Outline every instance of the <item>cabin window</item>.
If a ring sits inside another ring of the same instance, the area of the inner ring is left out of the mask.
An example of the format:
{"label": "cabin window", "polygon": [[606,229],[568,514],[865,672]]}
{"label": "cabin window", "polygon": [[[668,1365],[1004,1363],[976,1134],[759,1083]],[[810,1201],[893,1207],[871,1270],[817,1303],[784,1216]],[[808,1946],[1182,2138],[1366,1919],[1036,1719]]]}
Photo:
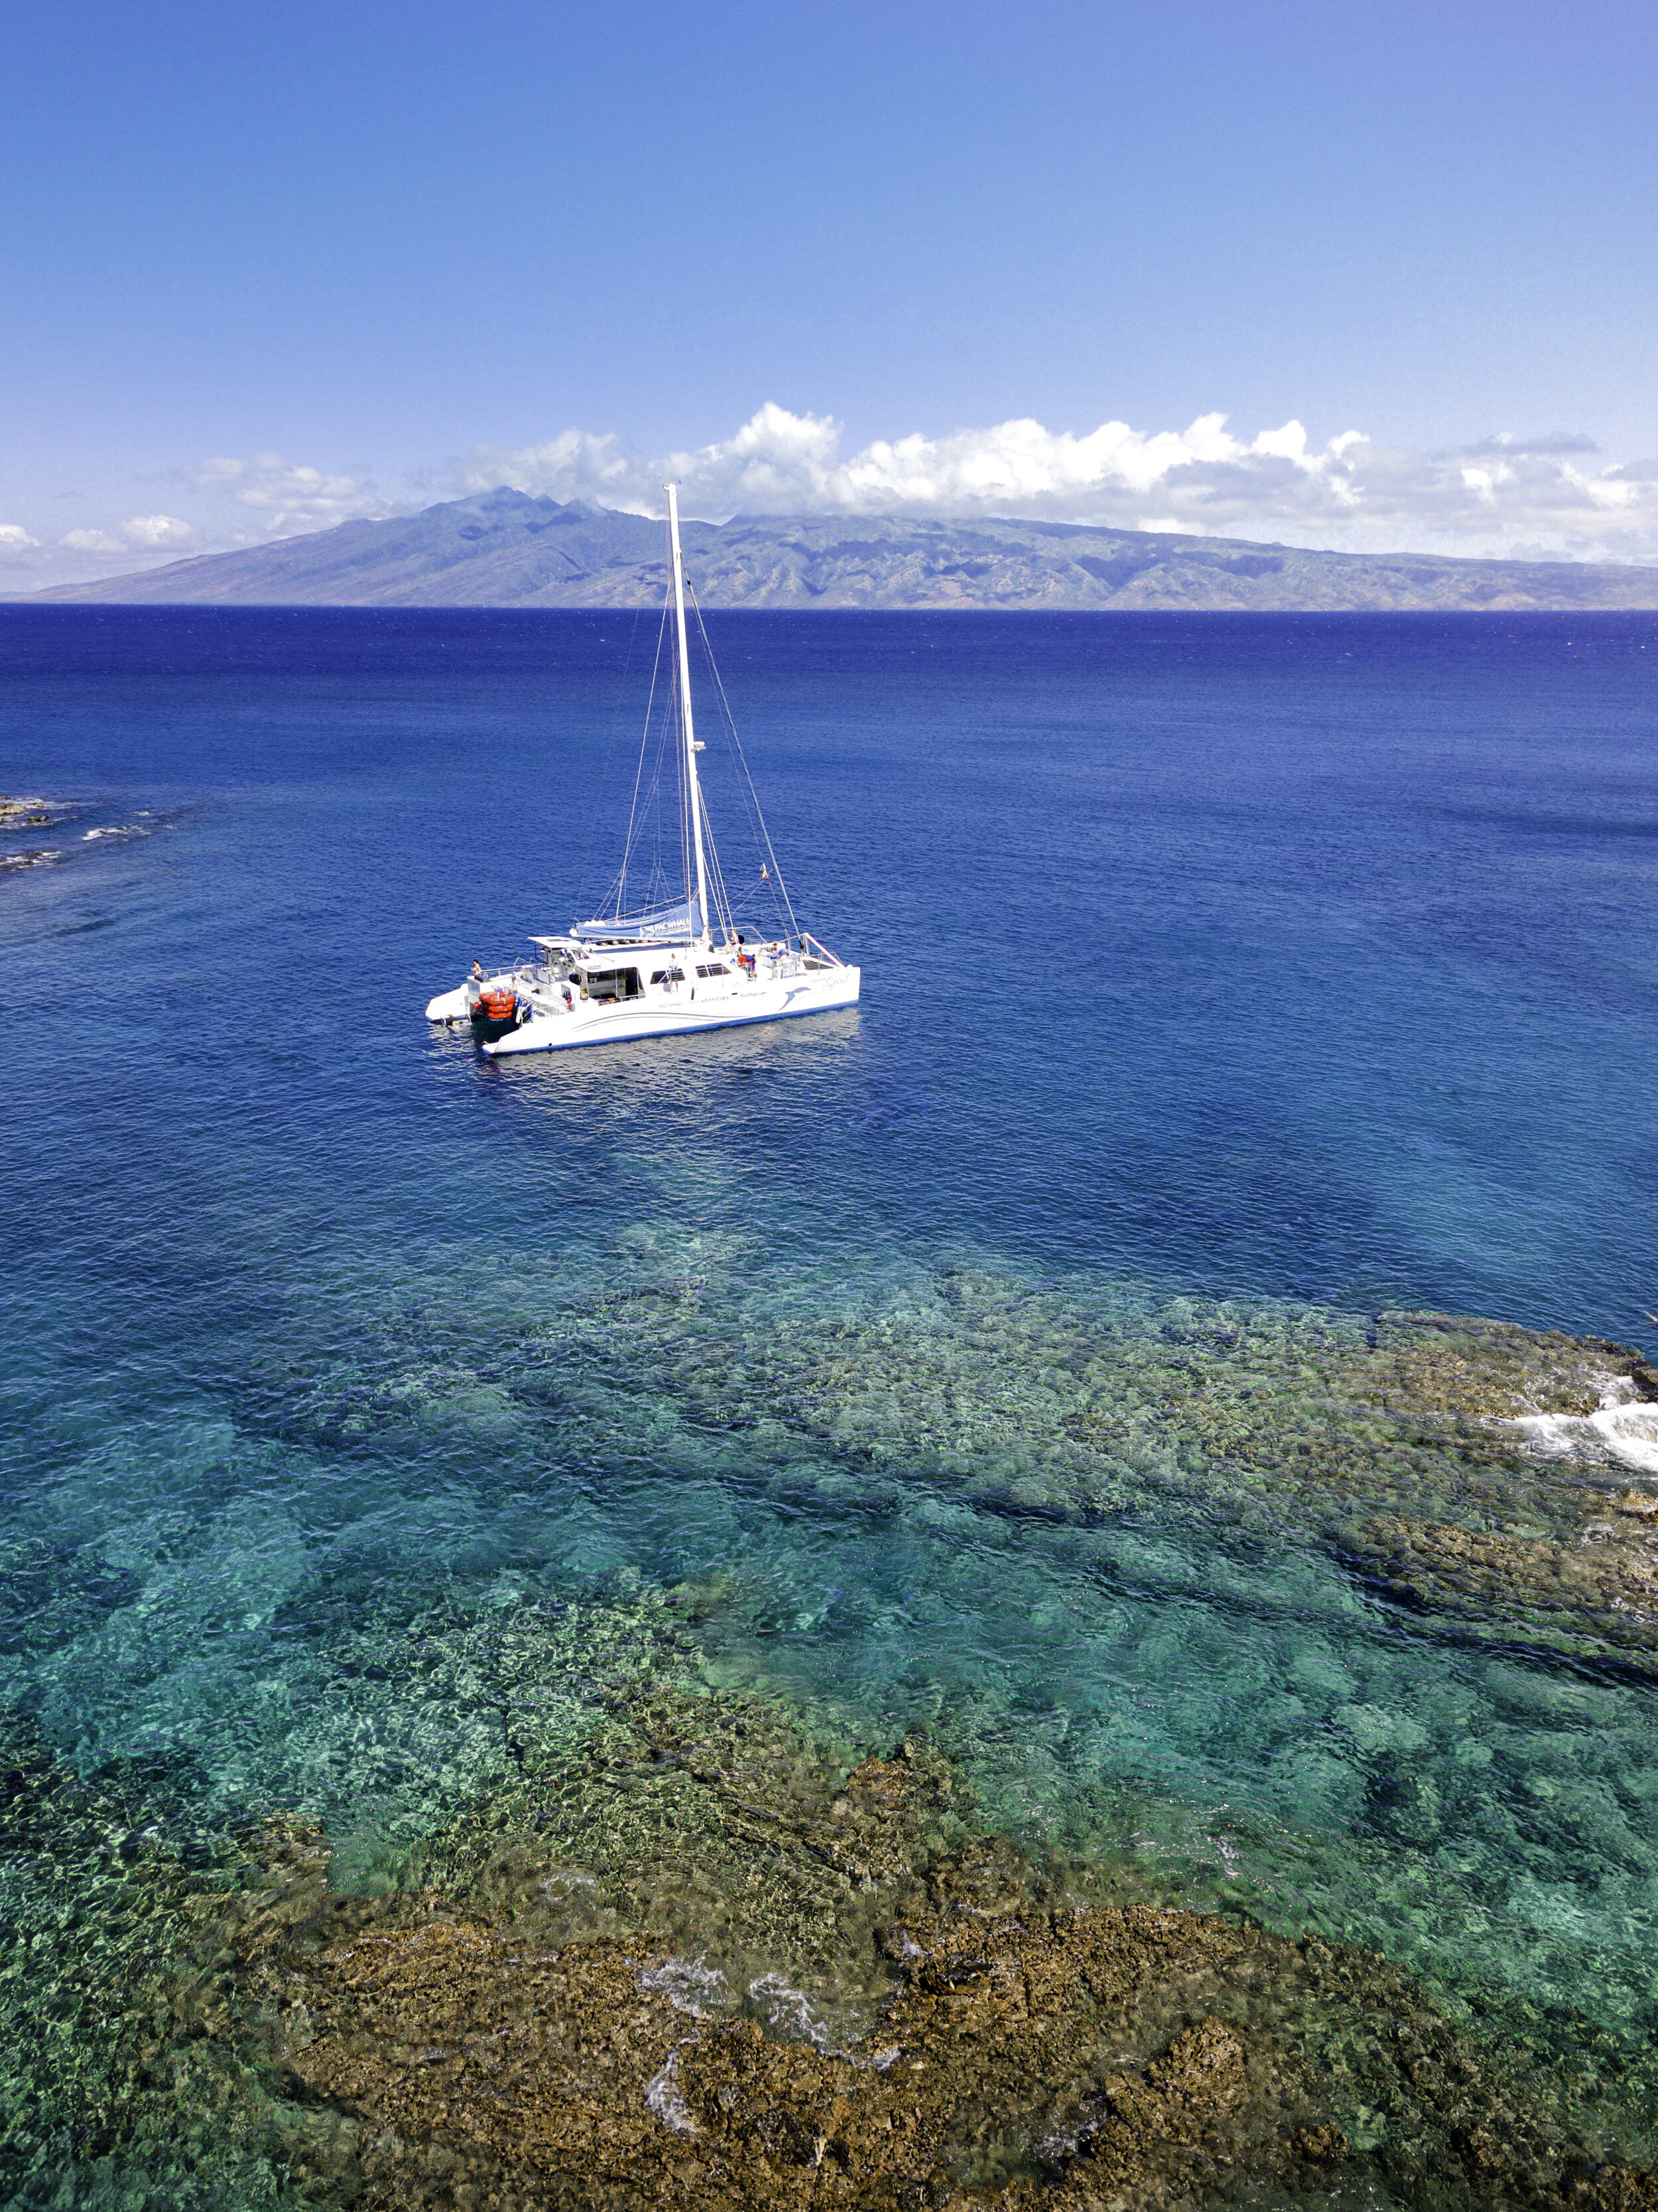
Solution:
{"label": "cabin window", "polygon": [[606,971],[588,970],[585,980],[587,992],[590,999],[597,1000],[613,1000],[630,998],[642,994],[637,969],[629,968]]}
{"label": "cabin window", "polygon": [[729,971],[724,964],[713,963],[706,965],[698,964],[696,970],[698,977],[704,980],[711,977],[726,975]]}
{"label": "cabin window", "polygon": [[670,969],[661,969],[653,971],[649,980],[652,986],[663,985],[685,980],[683,971],[676,967]]}

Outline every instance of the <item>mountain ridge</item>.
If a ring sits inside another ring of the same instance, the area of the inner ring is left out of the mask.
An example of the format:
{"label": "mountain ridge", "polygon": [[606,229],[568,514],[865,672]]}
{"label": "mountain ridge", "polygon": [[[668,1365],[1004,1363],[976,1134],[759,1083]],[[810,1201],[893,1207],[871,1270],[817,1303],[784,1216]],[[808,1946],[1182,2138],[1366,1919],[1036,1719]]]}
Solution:
{"label": "mountain ridge", "polygon": [[[908,515],[763,517],[738,515],[725,523],[687,522],[682,526],[688,568],[704,607],[1356,611],[1439,607],[1503,611],[1658,607],[1658,569],[1605,564],[1314,551],[1280,544],[1009,517],[961,520]],[[578,501],[566,503],[503,488],[382,521],[354,521],[243,550],[196,556],[155,569],[36,592],[34,601],[139,604],[629,607],[656,604],[667,582],[661,522]]]}

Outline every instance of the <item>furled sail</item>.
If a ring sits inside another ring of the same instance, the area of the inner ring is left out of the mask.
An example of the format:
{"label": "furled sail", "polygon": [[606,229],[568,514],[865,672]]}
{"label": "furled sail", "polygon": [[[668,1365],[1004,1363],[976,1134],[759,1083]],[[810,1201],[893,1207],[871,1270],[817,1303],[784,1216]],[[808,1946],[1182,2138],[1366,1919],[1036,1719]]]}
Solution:
{"label": "furled sail", "polygon": [[572,925],[570,934],[576,939],[639,943],[695,941],[704,933],[698,905],[694,900],[683,900],[632,915],[591,920]]}

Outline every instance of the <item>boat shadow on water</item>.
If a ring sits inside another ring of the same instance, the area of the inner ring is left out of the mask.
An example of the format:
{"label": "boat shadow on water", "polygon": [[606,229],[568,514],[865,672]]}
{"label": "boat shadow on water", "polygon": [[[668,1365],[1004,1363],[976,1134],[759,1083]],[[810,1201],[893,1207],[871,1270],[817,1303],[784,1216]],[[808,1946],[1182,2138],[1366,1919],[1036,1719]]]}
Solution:
{"label": "boat shadow on water", "polygon": [[862,1010],[855,1006],[820,1013],[808,1023],[787,1018],[699,1031],[693,1036],[661,1036],[616,1043],[603,1050],[536,1054],[505,1061],[475,1052],[471,1038],[460,1033],[437,1033],[430,1042],[434,1053],[474,1064],[479,1080],[506,1085],[514,1098],[532,1108],[543,1103],[566,1115],[573,1105],[618,1101],[643,1114],[657,1105],[686,1106],[724,1087],[733,1079],[759,1073],[785,1060],[798,1066],[802,1053],[820,1059],[840,1056],[857,1042],[863,1019]]}

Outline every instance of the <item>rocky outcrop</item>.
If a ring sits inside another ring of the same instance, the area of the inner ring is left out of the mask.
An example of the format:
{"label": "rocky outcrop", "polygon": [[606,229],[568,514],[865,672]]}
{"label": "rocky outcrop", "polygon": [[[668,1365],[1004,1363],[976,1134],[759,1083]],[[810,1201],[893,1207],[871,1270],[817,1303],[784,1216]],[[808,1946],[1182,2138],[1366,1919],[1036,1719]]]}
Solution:
{"label": "rocky outcrop", "polygon": [[[0,834],[55,827],[59,817],[53,812],[52,802],[38,798],[16,798],[0,794]],[[14,847],[9,849],[0,847],[0,873],[13,873],[57,862],[64,857],[60,851],[48,848]]]}
{"label": "rocky outcrop", "polygon": [[1103,1452],[1132,1455],[1153,1437],[1278,1493],[1289,1492],[1324,1525],[1329,1542],[1374,1587],[1424,1617],[1482,1641],[1538,1645],[1577,1660],[1604,1660],[1658,1676],[1658,1496],[1629,1486],[1631,1468],[1658,1449],[1658,1374],[1640,1352],[1607,1341],[1443,1315],[1398,1312],[1379,1315],[1362,1342],[1330,1349],[1314,1374],[1276,1362],[1208,1352],[1186,1373],[1166,1374],[1136,1407],[1070,1416],[1069,1431]]}
{"label": "rocky outcrop", "polygon": [[[568,1857],[561,1811],[539,1829],[532,1788],[491,1856],[451,1889],[361,1901],[328,1897],[313,1869],[312,1913],[285,1899],[274,1942],[256,1914],[232,1940],[234,2014],[309,2107],[350,2121],[349,2183],[364,2207],[479,2203],[580,2207],[985,2206],[1094,2212],[1309,2190],[1433,2206],[1510,2201],[1545,2208],[1655,2202],[1651,2176],[1617,2159],[1604,2083],[1563,2072],[1533,2051],[1484,2049],[1409,1976],[1367,1954],[1143,1898],[1112,1900],[1107,1867],[1043,1867],[972,1825],[948,1768],[914,1742],[838,1778],[823,1749],[755,1701],[657,1713],[631,1743],[637,1783],[678,1767],[679,1885],[674,1928],[567,1936],[572,1915],[607,1911],[628,1877],[619,1859],[589,1875]],[[324,2162],[297,2136],[290,2153],[308,2186],[339,2190],[344,2137],[330,2137]],[[777,1916],[777,1861],[798,1869],[809,1912]],[[703,1764],[721,1732],[737,1759],[724,1769]],[[616,1799],[627,1766],[619,1737],[608,1753]],[[750,1729],[769,1747],[758,1761],[740,1748]]]}
{"label": "rocky outcrop", "polygon": [[37,798],[11,798],[0,793],[0,830],[52,827],[54,820],[49,802]]}

